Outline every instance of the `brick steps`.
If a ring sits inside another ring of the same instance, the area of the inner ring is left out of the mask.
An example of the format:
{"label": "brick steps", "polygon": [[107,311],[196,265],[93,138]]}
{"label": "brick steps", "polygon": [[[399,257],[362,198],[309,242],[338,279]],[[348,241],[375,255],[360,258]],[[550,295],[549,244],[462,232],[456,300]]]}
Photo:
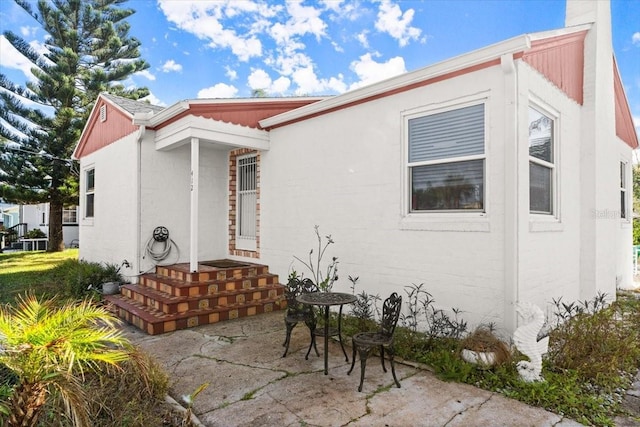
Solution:
{"label": "brick steps", "polygon": [[151,335],[242,317],[249,316],[286,308],[286,301],[283,296],[285,287],[278,283],[278,276],[268,272],[268,267],[257,264],[242,263],[241,267],[234,265],[234,261],[220,259],[222,267],[215,267],[208,265],[199,265],[198,273],[190,273],[188,264],[158,267],[156,273],[141,275],[139,284],[123,284],[119,295],[104,295],[105,302],[119,317]]}

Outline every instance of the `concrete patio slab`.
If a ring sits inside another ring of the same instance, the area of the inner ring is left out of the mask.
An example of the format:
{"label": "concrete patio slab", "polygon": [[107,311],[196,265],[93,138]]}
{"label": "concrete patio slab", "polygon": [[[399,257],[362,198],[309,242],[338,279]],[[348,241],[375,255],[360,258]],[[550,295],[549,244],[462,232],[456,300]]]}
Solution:
{"label": "concrete patio slab", "polygon": [[346,375],[351,364],[346,361],[337,341],[329,343],[329,375],[323,375],[322,344],[318,343],[320,358],[313,351],[305,361],[309,340],[307,327],[298,326],[294,329],[289,354],[282,358],[285,331],[282,312],[275,312],[153,336],[149,336],[130,326],[124,326],[126,335],[131,341],[156,358],[170,376],[170,395],[180,402],[183,396],[191,394],[204,382],[210,386],[196,397],[193,408],[194,413],[205,426],[216,427],[239,426],[446,426],[577,426],[581,424],[544,410],[468,385],[440,381],[428,369],[396,363],[396,372],[402,388],[395,387],[391,372],[384,373],[377,357],[369,359],[362,393],[357,391],[360,373],[358,360],[351,375]]}

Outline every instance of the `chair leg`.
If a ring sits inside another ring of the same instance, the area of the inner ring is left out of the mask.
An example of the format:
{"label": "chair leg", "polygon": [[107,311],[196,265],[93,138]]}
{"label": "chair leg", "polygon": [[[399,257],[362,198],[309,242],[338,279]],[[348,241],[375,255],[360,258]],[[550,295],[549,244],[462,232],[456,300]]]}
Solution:
{"label": "chair leg", "polygon": [[385,372],[386,374],[387,370],[385,366],[385,355],[384,346],[381,345],[380,348],[380,355],[382,367],[384,372]]}
{"label": "chair leg", "polygon": [[362,390],[365,375],[366,365],[367,359],[372,349],[368,347],[363,349],[359,349],[360,362],[361,366],[361,372],[360,383],[358,389],[359,392],[363,391]]}
{"label": "chair leg", "polygon": [[315,350],[315,352],[318,357],[320,356],[316,345],[316,341],[315,328],[313,328],[309,327],[310,335],[310,344],[304,360],[308,360],[308,357],[310,353],[312,346]]}
{"label": "chair leg", "polygon": [[295,327],[297,323],[291,323],[285,322],[286,326],[286,337],[283,346],[285,346],[285,350],[283,355],[282,358],[286,357],[289,347],[291,336],[292,331],[294,327]]}
{"label": "chair leg", "polygon": [[354,367],[356,358],[356,345],[355,340],[352,340],[352,350],[353,348],[352,355],[352,363],[347,375],[350,375]]}
{"label": "chair leg", "polygon": [[396,376],[395,370],[394,357],[394,353],[392,349],[390,349],[389,352],[390,361],[392,373],[393,378],[397,387],[400,388],[401,388],[400,382],[398,380]]}

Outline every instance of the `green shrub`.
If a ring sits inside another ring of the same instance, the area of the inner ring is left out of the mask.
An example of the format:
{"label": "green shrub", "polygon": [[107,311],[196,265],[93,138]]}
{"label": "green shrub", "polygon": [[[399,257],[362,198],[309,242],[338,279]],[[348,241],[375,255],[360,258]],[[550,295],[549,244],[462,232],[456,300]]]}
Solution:
{"label": "green shrub", "polygon": [[634,219],[633,222],[633,245],[640,245],[640,220],[638,219]]}
{"label": "green shrub", "polygon": [[33,229],[29,231],[25,234],[25,238],[31,239],[40,238],[45,238],[48,236],[42,230],[38,229]]}
{"label": "green shrub", "polygon": [[62,285],[61,293],[66,297],[77,299],[85,298],[89,294],[98,290],[100,284],[107,282],[119,282],[122,280],[118,266],[111,264],[105,264],[74,260],[67,260],[56,267],[54,273],[56,277]]}
{"label": "green shrub", "polygon": [[555,371],[574,370],[582,378],[597,385],[606,387],[611,385],[612,380],[619,378],[621,372],[631,372],[635,370],[640,362],[640,352],[639,333],[637,327],[631,327],[631,323],[620,321],[622,315],[619,304],[612,305],[595,313],[580,313],[552,330],[550,334],[550,342],[548,360]]}

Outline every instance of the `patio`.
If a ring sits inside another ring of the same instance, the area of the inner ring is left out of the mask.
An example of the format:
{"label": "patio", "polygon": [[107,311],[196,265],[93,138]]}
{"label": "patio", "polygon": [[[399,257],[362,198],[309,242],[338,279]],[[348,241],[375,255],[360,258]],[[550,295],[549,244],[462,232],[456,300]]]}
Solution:
{"label": "patio", "polygon": [[177,400],[192,393],[204,382],[210,385],[196,397],[193,408],[195,414],[205,426],[414,426],[576,426],[580,424],[539,408],[533,407],[469,385],[443,382],[423,367],[397,363],[396,372],[402,387],[396,389],[390,372],[384,373],[374,357],[369,361],[362,393],[358,392],[359,366],[347,377],[350,364],[345,362],[340,345],[334,341],[329,344],[329,375],[323,375],[323,357],[311,354],[306,361],[304,357],[308,347],[308,332],[302,324],[294,329],[287,358],[281,358],[285,331],[282,312],[273,312],[151,336],[129,325],[125,326],[126,333],[132,342],[151,354],[160,362],[171,378],[171,395]]}

